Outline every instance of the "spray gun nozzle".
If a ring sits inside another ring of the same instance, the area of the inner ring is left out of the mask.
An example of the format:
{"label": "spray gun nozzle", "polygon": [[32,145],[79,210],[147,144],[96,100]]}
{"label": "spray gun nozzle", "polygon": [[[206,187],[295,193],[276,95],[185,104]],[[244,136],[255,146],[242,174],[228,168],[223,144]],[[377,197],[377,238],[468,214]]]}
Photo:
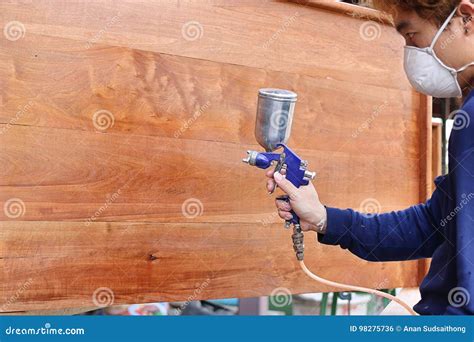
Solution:
{"label": "spray gun nozzle", "polygon": [[253,166],[255,166],[255,162],[257,157],[259,153],[255,151],[248,150],[247,153],[247,157],[242,160],[243,162]]}

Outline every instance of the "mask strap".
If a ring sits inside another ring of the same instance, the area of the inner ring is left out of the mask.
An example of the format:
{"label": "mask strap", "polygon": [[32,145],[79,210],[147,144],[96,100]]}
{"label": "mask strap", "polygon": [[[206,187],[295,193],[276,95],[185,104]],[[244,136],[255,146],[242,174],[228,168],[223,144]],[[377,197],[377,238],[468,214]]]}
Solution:
{"label": "mask strap", "polygon": [[449,24],[452,19],[456,13],[458,8],[456,7],[454,10],[443,24],[438,31],[435,36],[430,46],[430,49],[433,50],[436,43],[441,35]]}
{"label": "mask strap", "polygon": [[457,70],[458,73],[463,71],[467,69],[469,67],[474,65],[474,62],[472,62],[468,64]]}

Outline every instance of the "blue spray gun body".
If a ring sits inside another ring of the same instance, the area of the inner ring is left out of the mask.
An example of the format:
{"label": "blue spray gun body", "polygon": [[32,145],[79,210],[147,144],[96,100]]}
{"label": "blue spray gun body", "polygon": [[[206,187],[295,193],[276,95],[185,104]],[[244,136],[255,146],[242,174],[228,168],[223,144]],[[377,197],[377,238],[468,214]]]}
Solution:
{"label": "blue spray gun body", "polygon": [[[259,96],[255,132],[255,136],[260,145],[265,148],[267,152],[247,151],[247,158],[243,159],[244,162],[262,169],[267,169],[275,164],[275,172],[279,172],[285,175],[287,180],[297,187],[308,185],[310,180],[315,179],[315,173],[307,170],[307,162],[303,160],[295,153],[290,148],[285,145],[290,135],[292,121],[297,95],[293,92],[285,90],[275,89],[260,89]],[[294,234],[292,235],[294,247],[298,260],[303,260],[304,249],[303,238],[299,217],[292,211],[292,219],[286,221],[285,227],[288,228],[293,225]],[[289,202],[289,197],[285,195],[277,198]],[[282,149],[280,153],[274,151]]]}
{"label": "blue spray gun body", "polygon": [[[307,165],[306,161],[303,160],[287,146],[284,144],[277,144],[277,147],[284,150],[280,153],[271,152],[263,153],[265,152],[248,151],[248,157],[244,161],[250,165],[255,166],[261,169],[267,169],[276,163],[275,172],[282,172],[286,174],[286,179],[292,183],[297,188],[308,185],[310,180],[314,179],[315,174],[306,170]],[[290,224],[300,224],[299,219],[297,215],[292,212],[293,218],[287,222],[287,227]],[[290,201],[287,195],[279,197],[280,200]]]}

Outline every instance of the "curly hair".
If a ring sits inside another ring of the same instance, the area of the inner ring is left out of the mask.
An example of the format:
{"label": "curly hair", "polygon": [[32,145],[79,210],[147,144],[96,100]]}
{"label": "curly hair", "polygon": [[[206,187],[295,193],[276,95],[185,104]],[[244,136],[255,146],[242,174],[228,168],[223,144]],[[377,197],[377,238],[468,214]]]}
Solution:
{"label": "curly hair", "polygon": [[371,7],[393,15],[399,11],[414,11],[422,18],[433,22],[439,26],[444,22],[449,15],[462,0],[370,0]]}

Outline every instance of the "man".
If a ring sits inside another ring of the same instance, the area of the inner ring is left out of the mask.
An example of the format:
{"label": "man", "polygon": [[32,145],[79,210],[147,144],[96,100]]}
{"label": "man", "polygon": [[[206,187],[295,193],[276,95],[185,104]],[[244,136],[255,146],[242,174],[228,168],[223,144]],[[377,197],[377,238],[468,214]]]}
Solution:
{"label": "man", "polygon": [[337,245],[368,261],[396,261],[433,257],[428,274],[420,286],[421,300],[413,309],[423,315],[461,314],[474,314],[474,276],[474,91],[470,91],[474,81],[474,4],[469,0],[373,0],[374,6],[392,15],[396,29],[406,39],[405,56],[405,71],[412,85],[419,91],[431,96],[447,98],[465,96],[463,107],[458,112],[449,144],[449,174],[434,180],[437,187],[429,201],[401,211],[369,216],[348,209],[344,210],[326,207],[320,202],[317,192],[312,184],[297,189],[279,173],[267,172],[269,191],[275,183],[290,196],[290,204],[276,200],[279,216],[284,219],[291,219],[290,209],[300,217],[304,231],[313,230],[318,233],[318,241],[324,244]]}

